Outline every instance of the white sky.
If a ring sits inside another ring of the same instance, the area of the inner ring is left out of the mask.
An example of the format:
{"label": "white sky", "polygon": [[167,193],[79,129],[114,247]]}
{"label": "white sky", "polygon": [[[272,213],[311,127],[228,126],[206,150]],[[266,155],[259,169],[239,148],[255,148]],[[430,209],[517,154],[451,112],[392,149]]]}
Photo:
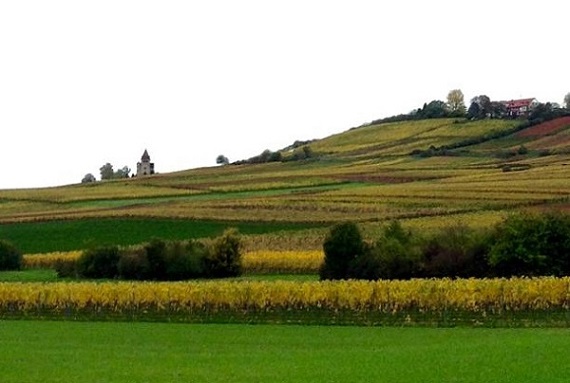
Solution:
{"label": "white sky", "polygon": [[525,1],[492,0],[302,1],[233,0],[173,1],[75,0],[0,0],[0,188],[52,186],[79,182],[89,171],[99,179],[99,168],[108,161],[117,169],[126,165],[133,169],[146,147],[159,173],[213,165],[218,154],[224,154],[232,161],[257,155],[265,149],[277,150],[297,140],[321,138],[382,117],[407,112],[437,98],[445,101],[448,91],[459,87],[465,95],[466,103],[475,95],[486,94],[493,100],[534,97],[540,101],[560,102],[570,90],[568,79],[568,26],[569,2],[557,0]]}

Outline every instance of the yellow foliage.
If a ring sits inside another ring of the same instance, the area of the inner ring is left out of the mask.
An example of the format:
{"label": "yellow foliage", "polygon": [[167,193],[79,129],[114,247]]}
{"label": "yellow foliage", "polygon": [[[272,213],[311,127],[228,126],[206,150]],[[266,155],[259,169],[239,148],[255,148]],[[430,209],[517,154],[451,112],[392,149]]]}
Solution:
{"label": "yellow foliage", "polygon": [[72,261],[77,259],[81,255],[82,251],[74,251],[70,252],[55,252],[40,254],[25,254],[23,257],[23,264],[24,268],[54,268],[57,262],[62,261]]}
{"label": "yellow foliage", "polygon": [[324,259],[324,253],[320,250],[312,251],[257,251],[246,253],[242,259],[242,263],[245,273],[316,273]]}
{"label": "yellow foliage", "polygon": [[570,278],[543,277],[538,278],[488,279],[438,279],[402,281],[327,281],[323,282],[261,281],[251,282],[228,281],[182,282],[168,283],[164,282],[68,283],[0,283],[0,314],[9,312],[32,313],[38,311],[61,315],[69,310],[123,314],[143,313],[146,309],[165,316],[174,313],[191,317],[194,313],[204,311],[234,311],[247,312],[279,310],[305,310],[318,309],[399,314],[410,312],[428,312],[455,311],[496,314],[548,310],[570,310]]}

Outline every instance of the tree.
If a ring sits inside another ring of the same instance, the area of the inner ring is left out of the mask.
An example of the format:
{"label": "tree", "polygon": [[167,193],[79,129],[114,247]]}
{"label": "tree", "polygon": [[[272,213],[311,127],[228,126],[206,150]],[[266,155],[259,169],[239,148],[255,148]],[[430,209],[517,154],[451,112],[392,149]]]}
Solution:
{"label": "tree", "polygon": [[492,115],[492,105],[491,101],[489,97],[485,95],[481,95],[474,97],[471,101],[471,106],[475,103],[478,105],[479,109],[478,115],[477,117],[471,116],[469,117],[474,118],[481,118],[479,119],[485,118]]}
{"label": "tree", "polygon": [[129,173],[131,172],[131,169],[126,166],[122,167],[124,168],[118,169],[115,173],[114,171],[113,177],[114,179],[127,178],[129,177]]}
{"label": "tree", "polygon": [[364,254],[366,247],[358,227],[352,222],[337,224],[331,229],[324,242],[323,247],[325,256],[324,261],[319,271],[321,279],[344,279],[348,278],[350,269],[354,261]]}
{"label": "tree", "polygon": [[107,163],[100,168],[101,180],[109,180],[113,178],[114,174],[113,167],[110,163]]}
{"label": "tree", "polygon": [[461,116],[465,115],[466,107],[464,101],[464,95],[460,89],[454,89],[449,92],[447,96],[447,106],[452,115],[457,116]]}
{"label": "tree", "polygon": [[480,108],[478,103],[476,102],[471,102],[471,104],[467,112],[467,115],[468,119],[479,119],[480,117]]}
{"label": "tree", "polygon": [[218,155],[216,159],[216,163],[222,165],[228,165],[229,163],[229,159],[225,156],[221,154],[219,155]]}
{"label": "tree", "polygon": [[507,114],[507,109],[505,104],[501,102],[497,102],[493,101],[495,102],[491,102],[491,118],[501,118]]}
{"label": "tree", "polygon": [[438,118],[447,117],[446,103],[440,100],[434,100],[429,103],[424,105],[422,109],[417,112],[417,117],[420,118],[430,119],[431,118]]}
{"label": "tree", "polygon": [[94,175],[90,173],[87,173],[83,178],[81,182],[82,183],[89,183],[96,182],[96,179]]}
{"label": "tree", "polygon": [[552,105],[549,102],[545,103],[540,103],[534,108],[532,110],[529,115],[529,120],[542,120],[546,121],[554,118],[556,116],[554,115]]}
{"label": "tree", "polygon": [[570,109],[570,92],[566,94],[564,98],[564,106],[566,109]]}

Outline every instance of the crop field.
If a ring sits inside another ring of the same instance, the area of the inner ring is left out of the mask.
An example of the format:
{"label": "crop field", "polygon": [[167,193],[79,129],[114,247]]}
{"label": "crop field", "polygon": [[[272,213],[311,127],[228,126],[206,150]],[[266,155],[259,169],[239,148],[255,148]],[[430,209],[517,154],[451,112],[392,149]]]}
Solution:
{"label": "crop field", "polygon": [[64,322],[36,321],[1,321],[0,326],[0,373],[3,383],[107,382],[128,383],[185,381],[190,382],[366,382],[462,382],[466,383],[493,382],[565,382],[570,374],[566,351],[570,345],[568,330],[552,329],[461,329],[387,328],[319,326],[183,325],[154,323]]}

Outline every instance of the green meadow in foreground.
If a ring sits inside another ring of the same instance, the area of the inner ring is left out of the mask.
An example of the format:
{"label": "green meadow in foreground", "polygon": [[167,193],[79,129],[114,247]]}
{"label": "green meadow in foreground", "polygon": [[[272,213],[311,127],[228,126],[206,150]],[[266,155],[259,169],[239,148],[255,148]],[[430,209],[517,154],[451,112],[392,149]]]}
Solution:
{"label": "green meadow in foreground", "polygon": [[570,375],[567,353],[570,342],[570,331],[561,329],[479,329],[465,328],[443,329],[409,328],[225,325],[188,325],[157,323],[65,322],[34,321],[0,321],[0,375],[3,383],[54,382],[154,382],[424,382],[567,382]]}

